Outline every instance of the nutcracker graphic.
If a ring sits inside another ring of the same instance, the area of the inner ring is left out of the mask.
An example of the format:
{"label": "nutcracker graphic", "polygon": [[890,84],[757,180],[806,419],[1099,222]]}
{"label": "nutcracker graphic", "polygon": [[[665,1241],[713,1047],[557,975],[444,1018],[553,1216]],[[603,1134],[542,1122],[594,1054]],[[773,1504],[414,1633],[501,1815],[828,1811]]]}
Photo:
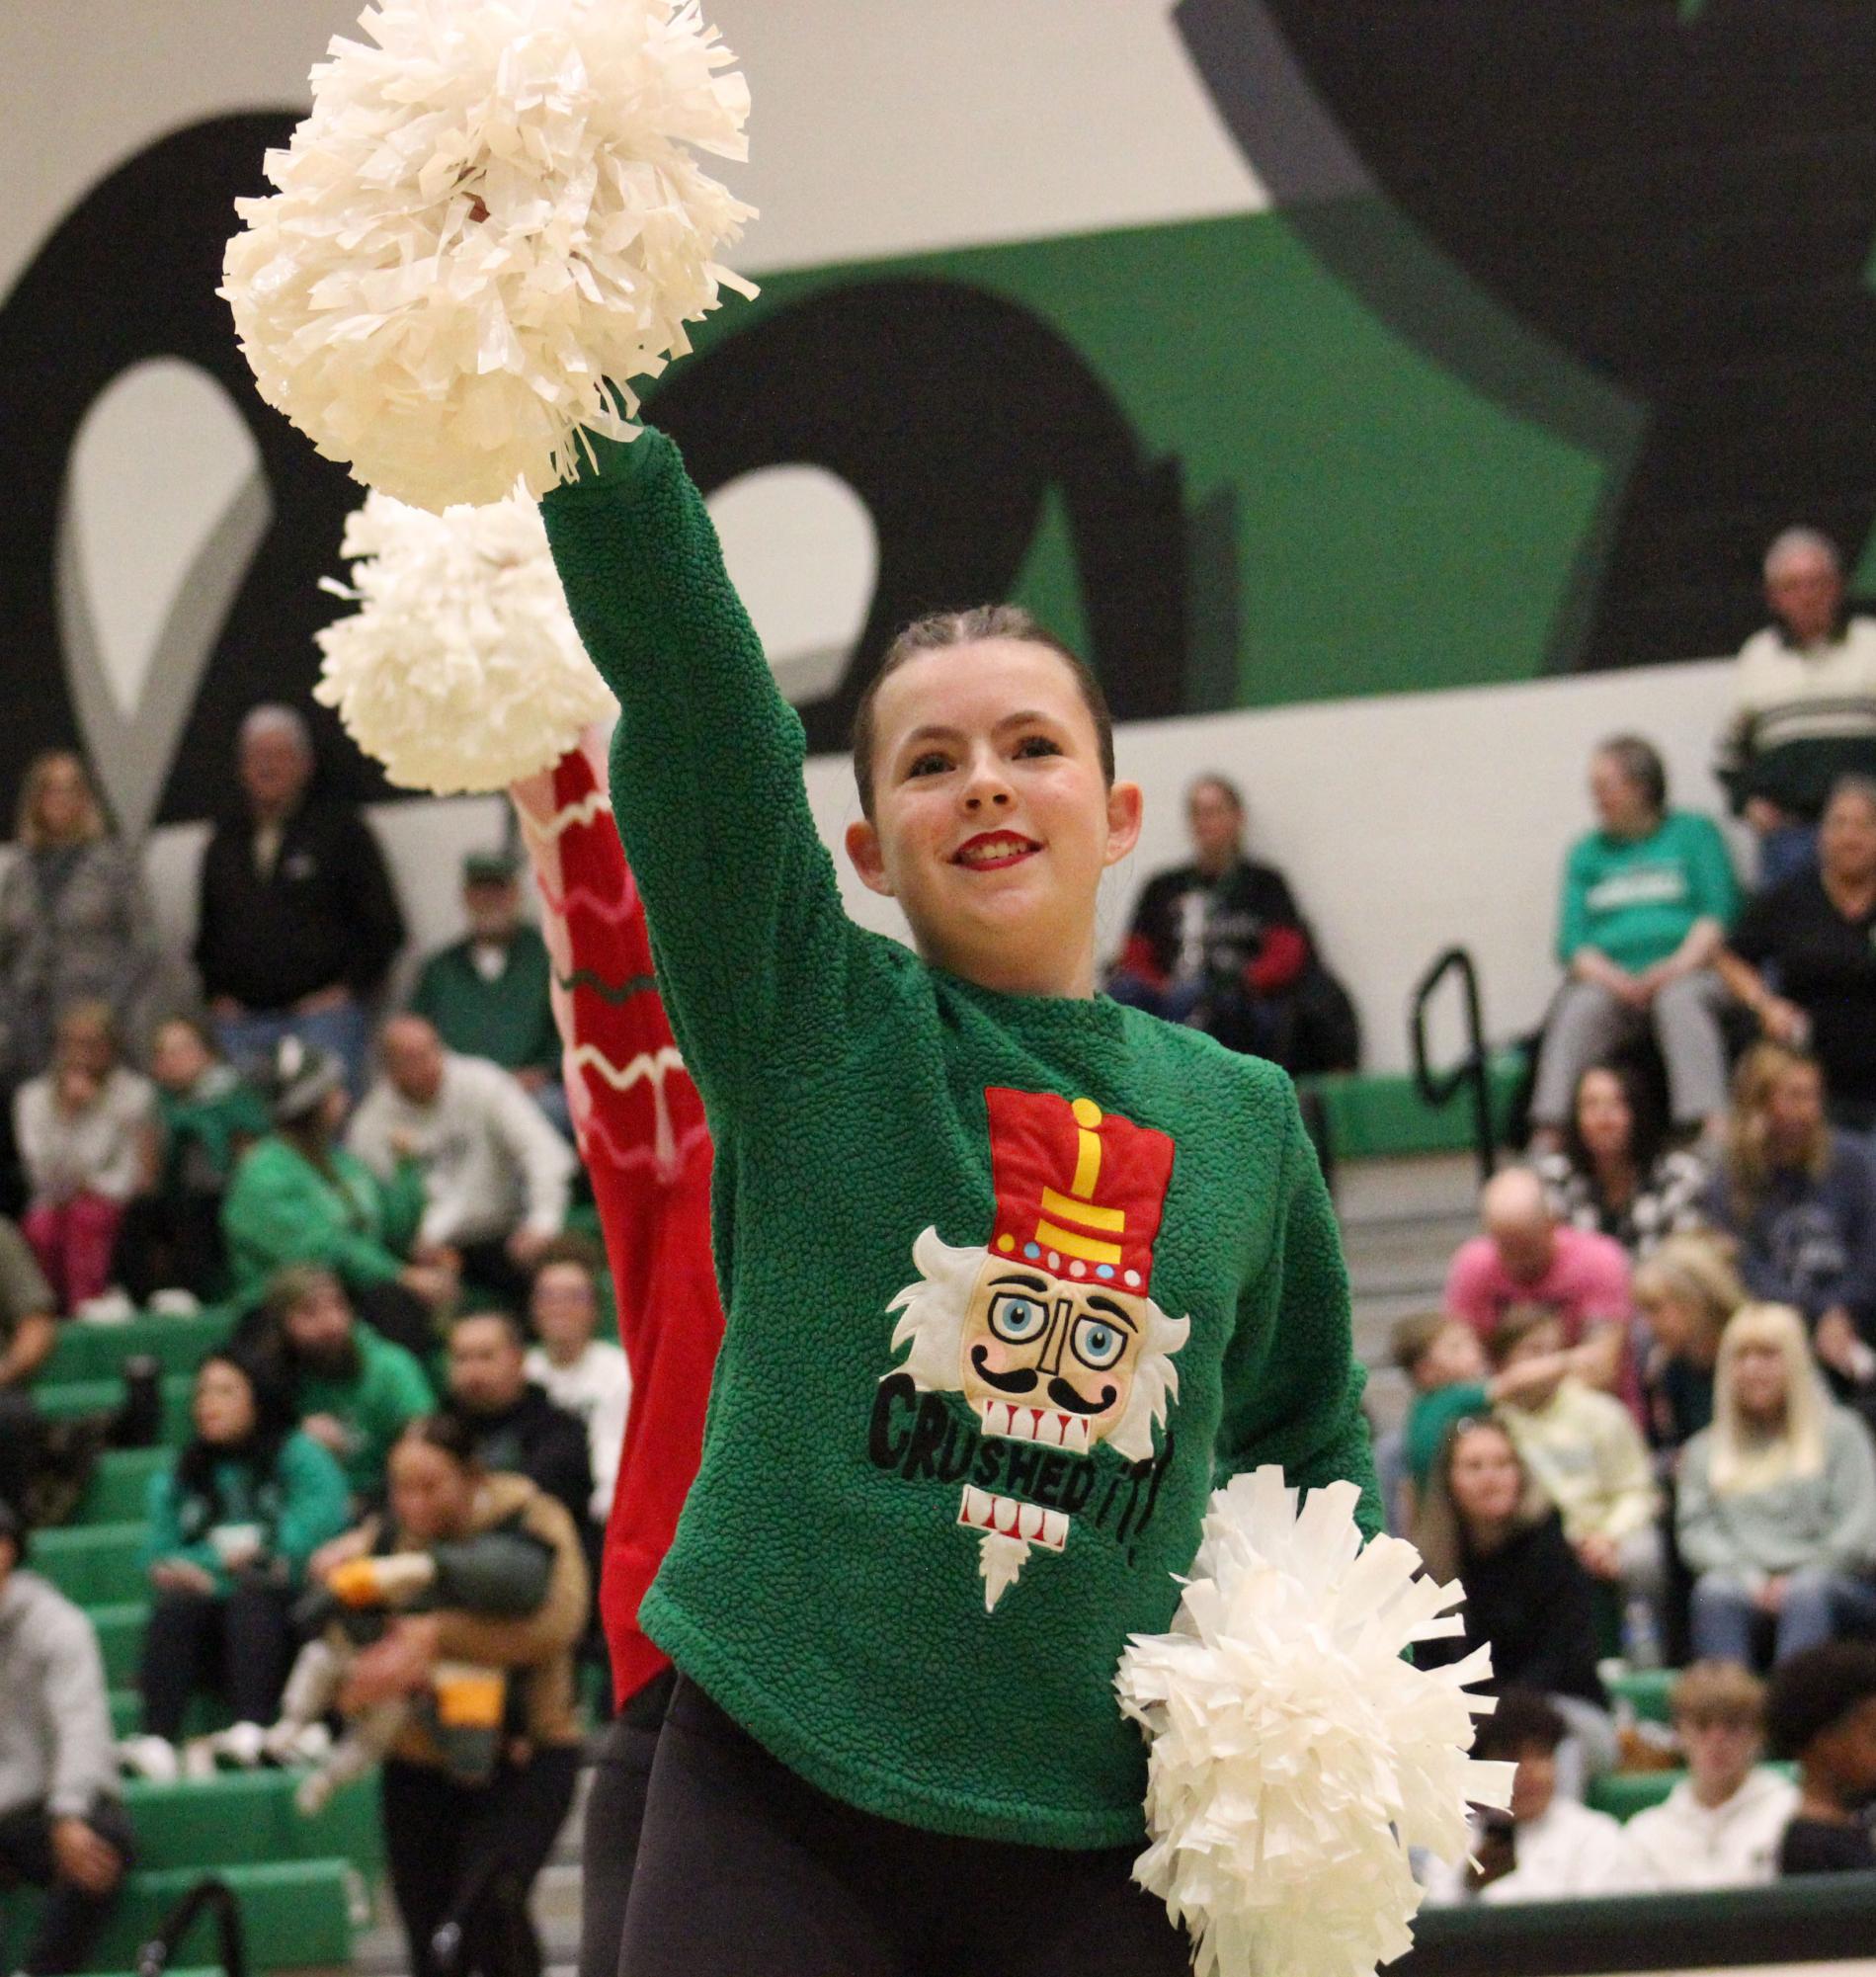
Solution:
{"label": "nutcracker graphic", "polygon": [[[982,1247],[952,1247],[928,1226],[913,1245],[919,1277],[896,1295],[893,1349],[911,1348],[896,1369],[922,1389],[962,1393],[987,1440],[1033,1442],[1085,1461],[1101,1443],[1132,1461],[1150,1460],[1179,1384],[1173,1359],[1189,1335],[1189,1319],[1170,1317],[1150,1296],[1153,1256],[1175,1152],[1170,1136],[1109,1113],[1088,1098],[991,1088],[986,1091],[995,1199],[994,1227]],[[1069,1542],[1072,1521],[1067,1512],[965,1482],[955,1521],[978,1534],[987,1610],[993,1611],[1036,1546],[1060,1554]]]}

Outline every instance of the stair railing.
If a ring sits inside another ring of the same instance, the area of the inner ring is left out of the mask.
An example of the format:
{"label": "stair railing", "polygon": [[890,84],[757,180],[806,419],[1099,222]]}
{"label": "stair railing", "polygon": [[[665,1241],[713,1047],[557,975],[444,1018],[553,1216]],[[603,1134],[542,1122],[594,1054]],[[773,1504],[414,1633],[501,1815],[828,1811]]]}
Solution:
{"label": "stair railing", "polygon": [[[1422,1100],[1432,1110],[1442,1110],[1463,1090],[1470,1094],[1473,1127],[1473,1143],[1482,1185],[1491,1178],[1496,1168],[1497,1136],[1493,1117],[1489,1060],[1476,966],[1467,948],[1453,946],[1436,957],[1417,984],[1412,999],[1410,1024],[1415,1083]],[[1456,1063],[1436,1073],[1430,1065],[1427,1033],[1427,1011],[1449,975],[1458,976],[1464,1025],[1464,1049]]]}
{"label": "stair railing", "polygon": [[196,1882],[166,1918],[155,1935],[141,1945],[135,1960],[136,1977],[165,1977],[178,1946],[184,1941],[204,1910],[213,1910],[217,1930],[220,1967],[228,1977],[249,1977],[243,1925],[239,1899],[225,1881],[211,1875]]}

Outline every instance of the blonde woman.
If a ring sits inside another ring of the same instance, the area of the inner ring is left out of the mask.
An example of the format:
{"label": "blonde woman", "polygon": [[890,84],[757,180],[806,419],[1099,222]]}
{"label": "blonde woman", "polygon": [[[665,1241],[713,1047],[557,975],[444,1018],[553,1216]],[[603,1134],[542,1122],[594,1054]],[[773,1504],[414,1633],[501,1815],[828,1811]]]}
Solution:
{"label": "blonde woman", "polygon": [[1714,1222],[1738,1237],[1742,1277],[1755,1299],[1794,1307],[1802,1314],[1823,1362],[1843,1379],[1855,1379],[1864,1336],[1876,1329],[1876,1178],[1863,1147],[1829,1126],[1822,1071],[1816,1058],[1787,1045],[1761,1041],[1743,1057],[1735,1078],[1735,1109],[1722,1167],[1707,1203]]}
{"label": "blonde woman", "polygon": [[1651,1440],[1664,1458],[1676,1458],[1682,1447],[1712,1421],[1714,1376],[1722,1334],[1728,1321],[1748,1299],[1734,1263],[1732,1239],[1708,1230],[1669,1236],[1637,1269],[1633,1282],[1634,1307],[1651,1337],[1644,1376]]}
{"label": "blonde woman", "polygon": [[13,1081],[38,1074],[50,1062],[59,1011],[78,1001],[107,1001],[120,1027],[140,1048],[151,1000],[158,989],[161,956],[137,860],[109,830],[83,760],[68,750],[37,756],[22,779],[16,816],[14,857],[0,879],[0,1066]]}
{"label": "blonde woman", "polygon": [[1695,1578],[1691,1621],[1694,1655],[1751,1665],[1767,1651],[1774,1663],[1839,1633],[1876,1629],[1876,1448],[1860,1419],[1834,1404],[1812,1362],[1801,1315],[1790,1307],[1748,1303],[1725,1327],[1716,1369],[1714,1421],[1685,1449],[1679,1480],[1676,1520],[1680,1553]]}

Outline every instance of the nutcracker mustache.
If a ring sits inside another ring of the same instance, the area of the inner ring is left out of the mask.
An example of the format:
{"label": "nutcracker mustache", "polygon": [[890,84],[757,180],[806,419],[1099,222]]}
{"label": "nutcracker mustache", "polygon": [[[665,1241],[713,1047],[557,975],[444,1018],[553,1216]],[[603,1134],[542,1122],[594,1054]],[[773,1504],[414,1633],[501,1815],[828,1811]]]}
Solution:
{"label": "nutcracker mustache", "polygon": [[[985,1383],[1011,1395],[1025,1395],[1033,1391],[1040,1376],[1035,1368],[1021,1368],[1001,1372],[989,1367],[987,1351],[980,1345],[972,1350],[971,1359],[976,1373]],[[1103,1386],[1098,1398],[1085,1398],[1074,1386],[1057,1374],[1048,1381],[1047,1394],[1056,1406],[1074,1414],[1093,1415],[1102,1412],[1114,1402],[1117,1390],[1111,1385]]]}

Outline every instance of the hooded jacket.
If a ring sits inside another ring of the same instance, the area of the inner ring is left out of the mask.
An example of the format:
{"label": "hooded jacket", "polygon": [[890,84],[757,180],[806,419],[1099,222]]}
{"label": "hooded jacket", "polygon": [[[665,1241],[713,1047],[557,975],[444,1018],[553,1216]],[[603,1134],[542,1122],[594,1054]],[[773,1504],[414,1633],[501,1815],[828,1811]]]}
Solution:
{"label": "hooded jacket", "polygon": [[0,1816],[42,1802],[49,1817],[85,1817],[100,1796],[117,1794],[117,1771],[103,1664],[95,1631],[80,1609],[36,1572],[15,1569],[0,1588]]}

